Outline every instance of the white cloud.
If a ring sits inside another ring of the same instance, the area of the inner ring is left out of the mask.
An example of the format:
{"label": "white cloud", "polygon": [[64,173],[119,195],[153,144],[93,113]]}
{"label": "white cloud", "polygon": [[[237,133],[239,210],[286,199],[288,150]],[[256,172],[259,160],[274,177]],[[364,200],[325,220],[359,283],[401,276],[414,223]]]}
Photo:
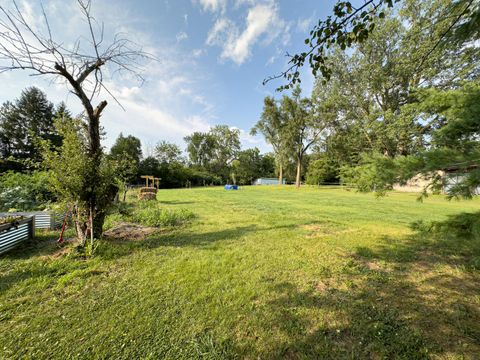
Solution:
{"label": "white cloud", "polygon": [[[92,3],[93,14],[99,16],[105,24],[105,38],[104,45],[108,46],[115,33],[121,32],[143,46],[145,50],[155,55],[160,61],[146,62],[143,74],[146,81],[142,86],[131,76],[113,74],[106,68],[104,84],[120,103],[121,108],[104,90],[93,103],[106,99],[109,103],[102,116],[101,124],[107,134],[104,143],[107,148],[112,145],[119,133],[130,134],[139,137],[144,145],[153,144],[163,139],[183,145],[183,137],[194,131],[205,131],[209,129],[214,118],[214,106],[209,101],[209,94],[202,91],[202,84],[209,76],[198,69],[195,59],[188,55],[192,50],[184,50],[175,45],[175,39],[162,39],[149,32],[140,31],[149,20],[135,18],[126,7],[112,6],[111,0],[106,0]],[[34,85],[46,92],[49,99],[55,103],[65,101],[73,114],[79,114],[82,110],[80,101],[68,91],[69,87],[52,81],[46,77],[29,77],[27,71],[0,74],[0,103],[18,97],[23,88]],[[68,47],[87,29],[84,19],[80,15],[75,2],[64,4],[64,0],[49,0],[45,7],[54,36]],[[24,16],[31,17],[42,12],[37,1],[19,1]],[[36,17],[38,27],[45,31],[41,15]],[[184,31],[177,34],[179,42],[188,36]],[[87,49],[88,41],[82,39],[82,45]],[[66,23],[61,20],[65,18],[70,20]],[[200,49],[199,56],[206,51]]]}
{"label": "white cloud", "polygon": [[195,49],[192,51],[192,55],[194,58],[198,58],[200,57],[206,53],[206,50],[204,49]]}
{"label": "white cloud", "polygon": [[271,152],[272,150],[271,145],[267,144],[263,136],[259,135],[253,136],[249,133],[250,132],[243,129],[234,126],[229,128],[234,129],[238,129],[240,133],[239,136],[242,146],[243,149],[255,147],[259,148],[260,151],[265,153],[266,152]]}
{"label": "white cloud", "polygon": [[182,31],[178,33],[177,32],[176,38],[177,42],[180,42],[184,40],[188,39],[188,34],[186,32]]}
{"label": "white cloud", "polygon": [[316,17],[316,13],[314,12],[311,17],[305,18],[300,18],[297,20],[296,29],[297,31],[302,33],[306,33],[310,31],[312,27]]}
{"label": "white cloud", "polygon": [[[230,59],[239,65],[244,63],[251,55],[253,46],[259,42],[264,45],[268,45],[282,34],[282,42],[286,44],[289,40],[289,33],[290,25],[280,17],[278,7],[274,1],[264,1],[254,5],[248,9],[244,31],[239,31],[238,26],[231,20],[225,17],[218,18],[208,35],[206,43],[211,46],[216,45],[222,47],[221,59]],[[254,2],[244,0],[243,2],[250,4]]]}
{"label": "white cloud", "polygon": [[221,13],[225,12],[226,8],[226,5],[227,1],[225,0],[194,0],[194,2],[198,2],[204,11],[209,11],[215,13],[219,12]]}

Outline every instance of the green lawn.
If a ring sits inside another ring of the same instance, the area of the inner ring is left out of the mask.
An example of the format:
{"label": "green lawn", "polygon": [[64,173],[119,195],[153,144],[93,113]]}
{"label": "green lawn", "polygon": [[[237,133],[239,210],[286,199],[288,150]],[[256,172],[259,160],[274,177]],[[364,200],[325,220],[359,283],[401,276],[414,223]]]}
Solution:
{"label": "green lawn", "polygon": [[0,359],[19,358],[51,359],[85,358],[217,358],[273,359],[278,358],[384,359],[405,358],[478,359],[480,350],[480,240],[414,234],[409,225],[416,220],[445,220],[449,215],[479,210],[480,201],[449,202],[440,197],[431,197],[422,203],[416,201],[416,195],[394,193],[381,199],[340,189],[276,187],[246,187],[238,191],[225,191],[220,188],[207,188],[159,191],[158,198],[165,207],[192,210],[198,216],[191,224],[175,230],[166,230],[144,241],[113,241],[101,243],[94,257],[83,260],[54,247],[51,234],[45,234],[32,243],[0,257]]}

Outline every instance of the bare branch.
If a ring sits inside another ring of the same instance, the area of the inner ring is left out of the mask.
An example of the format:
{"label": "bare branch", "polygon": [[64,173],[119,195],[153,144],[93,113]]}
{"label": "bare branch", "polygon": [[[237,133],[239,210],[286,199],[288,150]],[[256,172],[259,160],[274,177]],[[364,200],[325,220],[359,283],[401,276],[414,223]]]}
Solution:
{"label": "bare branch", "polygon": [[[53,38],[52,31],[45,9],[41,7],[45,34],[30,25],[15,0],[11,0],[13,6],[9,9],[4,5],[0,5],[0,73],[21,69],[30,71],[33,76],[49,75],[64,80],[72,87],[74,95],[80,98],[84,107],[86,99],[90,102],[104,89],[118,104],[119,102],[107,88],[104,84],[104,68],[108,67],[108,74],[113,76],[120,73],[127,73],[143,83],[143,65],[146,61],[157,60],[153,55],[142,50],[140,46],[126,38],[124,34],[117,33],[109,44],[104,45],[104,24],[98,25],[91,13],[91,0],[77,0],[80,12],[86,20],[89,34],[88,39],[79,36],[72,46],[68,47]],[[92,115],[92,111],[86,108],[87,114]]]}

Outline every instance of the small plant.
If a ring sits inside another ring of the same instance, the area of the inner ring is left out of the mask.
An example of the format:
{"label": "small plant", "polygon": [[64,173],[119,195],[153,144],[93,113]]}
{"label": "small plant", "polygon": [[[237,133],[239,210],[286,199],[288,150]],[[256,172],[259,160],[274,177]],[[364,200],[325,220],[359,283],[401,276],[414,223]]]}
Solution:
{"label": "small plant", "polygon": [[161,227],[170,227],[179,226],[187,223],[194,219],[195,215],[191,211],[184,209],[174,210],[176,209],[160,208],[156,203],[151,204],[147,203],[147,205],[137,208],[133,213],[132,220],[146,226]]}
{"label": "small plant", "polygon": [[21,220],[25,217],[21,216],[7,216],[5,217],[0,217],[0,225],[3,224],[13,223],[13,222]]}

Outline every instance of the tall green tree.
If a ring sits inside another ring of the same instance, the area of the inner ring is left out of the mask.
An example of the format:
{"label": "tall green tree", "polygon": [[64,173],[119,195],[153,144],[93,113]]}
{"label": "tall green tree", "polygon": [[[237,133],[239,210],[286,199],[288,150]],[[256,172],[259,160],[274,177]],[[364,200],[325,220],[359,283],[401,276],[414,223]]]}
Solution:
{"label": "tall green tree", "polygon": [[417,154],[393,158],[380,155],[364,155],[359,165],[344,170],[343,177],[348,181],[355,183],[361,191],[375,191],[380,194],[384,194],[388,190],[396,183],[402,183],[419,174],[428,180],[424,195],[429,191],[438,192],[444,190],[452,197],[471,198],[478,190],[480,186],[480,117],[480,83],[476,81],[466,83],[457,89],[443,90],[432,88],[423,90],[417,94],[418,102],[408,105],[408,111],[414,111],[422,118],[426,120],[435,119],[438,126],[432,133],[432,140],[430,146]]}
{"label": "tall green tree", "polygon": [[238,152],[236,159],[232,163],[232,177],[235,183],[241,185],[251,185],[255,179],[262,177],[270,177],[274,172],[274,159],[267,155],[261,155],[259,148],[251,148]]}
{"label": "tall green tree", "polygon": [[138,164],[142,156],[142,152],[141,143],[140,139],[132,135],[125,136],[121,133],[120,133],[110,151],[110,155],[115,158],[119,158],[122,157],[127,156]]}
{"label": "tall green tree", "polygon": [[230,175],[230,166],[240,149],[239,130],[225,125],[217,125],[208,132],[196,132],[191,135],[184,138],[187,145],[187,150],[190,161],[194,166],[203,168],[222,178],[226,182]]}
{"label": "tall green tree", "polygon": [[[405,4],[409,1],[393,0],[367,0],[358,5],[350,1],[338,0],[332,10],[332,14],[321,20],[313,27],[304,42],[307,47],[304,51],[290,56],[289,67],[279,74],[265,78],[264,83],[275,79],[282,78],[286,80],[286,84],[280,86],[279,90],[291,88],[301,82],[300,69],[307,64],[315,77],[320,76],[328,80],[331,76],[332,66],[330,59],[333,48],[338,47],[343,50],[363,43],[378,31],[378,25],[394,5]],[[430,22],[420,30],[425,33],[429,33],[433,27],[443,27],[444,29],[439,38],[435,39],[424,49],[417,65],[421,67],[424,63],[437,48],[449,43],[471,41],[478,38],[480,25],[480,3],[476,0],[449,0],[444,2],[446,8],[430,17]],[[412,4],[432,3],[432,1],[410,1]]]}
{"label": "tall green tree", "polygon": [[285,119],[279,105],[273,97],[265,97],[263,109],[260,119],[251,130],[250,134],[255,135],[260,132],[265,138],[266,142],[272,146],[278,170],[279,184],[283,184],[283,172],[288,156],[288,151],[284,132],[286,125]]}
{"label": "tall green tree", "polygon": [[206,167],[213,159],[215,151],[216,141],[215,137],[211,133],[195,132],[193,134],[185,137],[184,139],[187,144],[187,150],[189,157],[190,162],[194,165],[201,167]]}
{"label": "tall green tree", "polygon": [[329,135],[326,141],[326,151],[340,163],[353,165],[362,158],[362,152],[380,153],[390,157],[403,156],[417,153],[429,145],[431,134],[436,125],[429,119],[420,118],[412,111],[408,111],[404,106],[415,101],[415,94],[420,89],[431,86],[443,89],[455,87],[466,79],[475,78],[480,71],[478,47],[472,46],[468,47],[453,43],[439,45],[419,67],[424,54],[433,42],[439,41],[446,30],[444,22],[431,24],[433,19],[450,7],[449,1],[441,0],[418,2],[408,0],[403,2],[398,11],[376,22],[376,31],[369,35],[369,39],[354,48],[354,52],[345,52],[338,48],[331,56],[331,78],[326,84],[322,78],[318,79],[313,94],[313,101],[319,104],[328,121]]}
{"label": "tall green tree", "polygon": [[[39,149],[36,143],[38,139],[49,140],[53,146],[58,146],[61,142],[61,138],[56,131],[54,125],[54,117],[56,113],[54,106],[47,98],[46,94],[36,87],[31,87],[22,91],[21,96],[12,103],[8,102],[4,103],[0,110],[0,153],[3,159],[9,158],[22,164],[24,168],[32,168],[38,166],[41,161],[41,157]],[[62,109],[69,115],[64,105],[62,105]]]}
{"label": "tall green tree", "polygon": [[230,171],[230,166],[232,162],[237,156],[241,148],[240,139],[239,140],[240,131],[235,128],[231,128],[227,125],[217,125],[210,130],[211,137],[212,135],[215,140],[215,142],[213,158],[209,166],[209,170],[222,177],[225,181],[228,180]]}
{"label": "tall green tree", "polygon": [[164,140],[158,143],[155,147],[154,151],[155,157],[160,163],[165,163],[169,164],[174,163],[183,163],[184,159],[182,157],[182,152],[179,146],[173,143],[170,143]]}
{"label": "tall green tree", "polygon": [[125,201],[129,183],[136,181],[138,174],[140,161],[142,156],[141,141],[137,138],[131,135],[125,136],[121,133],[120,133],[110,151],[108,158],[112,163],[118,188],[123,192],[123,201]]}
{"label": "tall green tree", "polygon": [[325,125],[322,119],[316,116],[311,99],[301,97],[301,90],[298,85],[294,90],[291,97],[284,96],[281,103],[281,110],[285,118],[286,125],[284,131],[285,143],[296,163],[296,171],[295,184],[298,189],[301,183],[302,168],[302,164],[305,155],[312,145],[318,142],[322,133],[325,129]]}

